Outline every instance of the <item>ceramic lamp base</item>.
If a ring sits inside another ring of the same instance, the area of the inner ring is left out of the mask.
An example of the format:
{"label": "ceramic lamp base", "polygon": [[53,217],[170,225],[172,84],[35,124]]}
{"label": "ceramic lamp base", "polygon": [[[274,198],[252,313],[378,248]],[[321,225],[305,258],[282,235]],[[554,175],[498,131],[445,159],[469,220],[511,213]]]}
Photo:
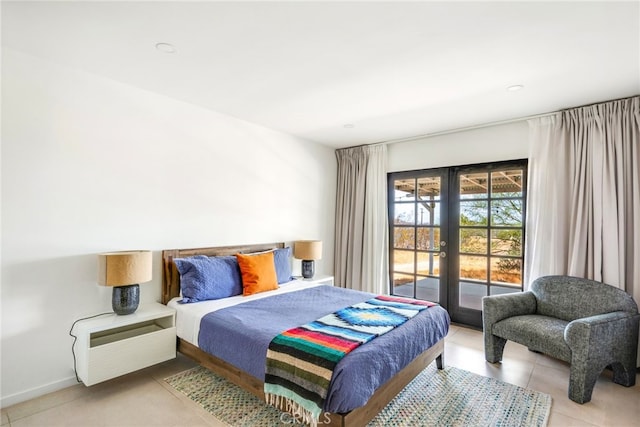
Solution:
{"label": "ceramic lamp base", "polygon": [[302,263],[302,277],[306,279],[314,278],[313,277],[315,272],[314,261],[312,260],[303,260]]}
{"label": "ceramic lamp base", "polygon": [[113,287],[112,296],[112,308],[115,313],[119,315],[126,315],[134,313],[138,307],[139,303],[139,287],[138,283],[133,285]]}

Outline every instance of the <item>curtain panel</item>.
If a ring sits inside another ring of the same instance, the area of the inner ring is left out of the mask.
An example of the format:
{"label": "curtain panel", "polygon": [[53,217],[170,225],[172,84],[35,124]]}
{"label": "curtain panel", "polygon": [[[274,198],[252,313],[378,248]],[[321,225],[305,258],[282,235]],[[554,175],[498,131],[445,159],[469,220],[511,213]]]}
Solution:
{"label": "curtain panel", "polygon": [[640,96],[562,111],[552,116],[529,121],[530,135],[529,181],[525,270],[525,288],[538,276],[550,274],[564,274],[598,280],[625,290],[640,303],[640,203]]}
{"label": "curtain panel", "polygon": [[336,209],[335,252],[334,274],[336,283],[344,287],[380,294],[387,293],[388,268],[387,253],[388,230],[387,226],[386,165],[386,145],[373,145],[336,150],[338,165],[338,175]]}

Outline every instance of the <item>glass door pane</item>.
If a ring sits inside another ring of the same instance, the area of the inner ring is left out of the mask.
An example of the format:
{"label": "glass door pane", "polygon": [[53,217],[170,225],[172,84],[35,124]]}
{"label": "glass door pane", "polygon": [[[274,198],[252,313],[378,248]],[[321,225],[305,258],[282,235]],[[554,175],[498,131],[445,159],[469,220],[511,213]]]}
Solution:
{"label": "glass door pane", "polygon": [[[455,287],[456,300],[452,309],[480,320],[483,296],[521,291],[522,287],[522,272],[523,256],[522,252],[524,196],[523,185],[524,167],[506,168],[497,168],[491,165],[485,167],[469,168],[464,172],[458,172],[456,181],[457,185],[458,216],[453,223],[458,226],[456,252],[451,254],[457,263],[456,276],[449,284]],[[473,311],[476,315],[468,315]]]}
{"label": "glass door pane", "polygon": [[416,176],[409,178],[400,177],[391,181],[390,189],[393,193],[390,216],[393,220],[390,230],[392,245],[390,256],[391,293],[395,295],[440,302],[440,252],[442,232],[442,175]]}

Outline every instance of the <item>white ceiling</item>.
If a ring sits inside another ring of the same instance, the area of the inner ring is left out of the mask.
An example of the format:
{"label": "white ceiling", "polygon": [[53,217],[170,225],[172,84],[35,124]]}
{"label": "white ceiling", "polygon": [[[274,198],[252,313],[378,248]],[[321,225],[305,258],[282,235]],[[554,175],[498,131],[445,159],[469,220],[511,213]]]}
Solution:
{"label": "white ceiling", "polygon": [[[640,2],[259,2],[2,2],[2,45],[60,63],[334,147],[341,147],[399,139],[546,112],[640,94]],[[159,41],[173,44],[178,51],[173,54],[162,53],[154,47]],[[505,88],[519,83],[525,87],[514,93]]]}

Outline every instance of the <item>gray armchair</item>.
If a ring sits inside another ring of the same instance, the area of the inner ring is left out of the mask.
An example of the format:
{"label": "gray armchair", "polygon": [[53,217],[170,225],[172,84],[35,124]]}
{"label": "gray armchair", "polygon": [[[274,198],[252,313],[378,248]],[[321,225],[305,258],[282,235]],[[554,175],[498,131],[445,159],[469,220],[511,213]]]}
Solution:
{"label": "gray armchair", "polygon": [[530,290],[522,293],[483,297],[483,321],[485,357],[488,362],[495,363],[501,361],[506,340],[510,340],[527,346],[530,350],[543,353],[570,363],[569,399],[579,403],[591,401],[592,391],[598,377],[605,367],[612,366],[614,382],[628,387],[635,385],[636,361],[640,315],[636,304],[627,293],[610,285],[586,279],[564,276],[548,276],[535,279]]}

